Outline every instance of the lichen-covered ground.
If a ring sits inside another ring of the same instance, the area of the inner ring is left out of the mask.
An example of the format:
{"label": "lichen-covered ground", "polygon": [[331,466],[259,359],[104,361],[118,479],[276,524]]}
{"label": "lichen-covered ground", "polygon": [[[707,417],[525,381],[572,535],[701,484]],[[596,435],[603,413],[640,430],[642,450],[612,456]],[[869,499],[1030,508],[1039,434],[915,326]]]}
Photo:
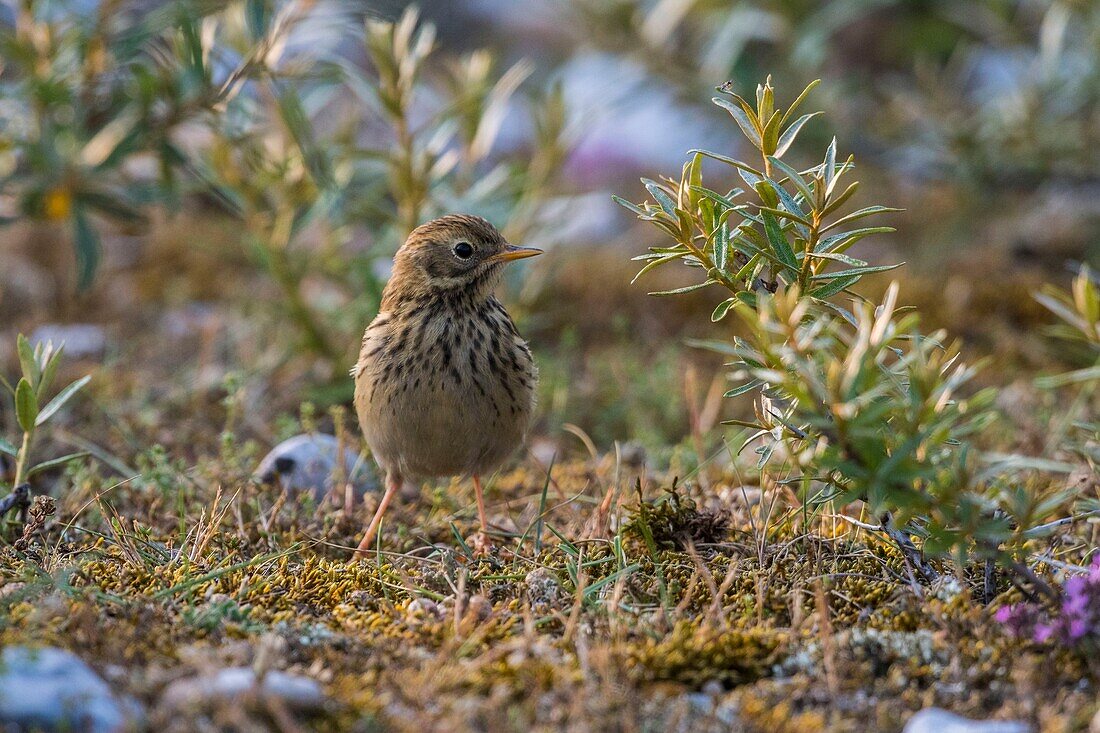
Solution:
{"label": "lichen-covered ground", "polygon": [[[0,548],[0,643],[54,645],[72,650],[146,710],[144,726],[161,732],[201,730],[655,730],[846,731],[899,730],[912,712],[933,705],[973,717],[1022,719],[1044,731],[1086,730],[1099,709],[1096,660],[1082,653],[1035,646],[1007,637],[980,599],[980,571],[958,578],[950,567],[935,585],[915,585],[894,549],[837,518],[820,515],[807,521],[783,488],[742,486],[735,476],[712,472],[705,485],[658,476],[609,456],[542,466],[533,457],[496,478],[487,492],[497,551],[489,557],[473,558],[463,544],[477,526],[469,487],[460,481],[428,486],[387,515],[379,555],[360,561],[349,557],[369,505],[346,515],[342,501],[291,497],[212,470],[183,473],[166,461],[145,467],[142,478],[107,489],[78,475],[53,516],[24,543]],[[178,705],[162,695],[172,681],[240,664],[300,674],[322,682],[327,700],[322,710],[303,714],[259,695],[227,705]],[[1015,596],[1008,579],[998,578],[996,607]]]}

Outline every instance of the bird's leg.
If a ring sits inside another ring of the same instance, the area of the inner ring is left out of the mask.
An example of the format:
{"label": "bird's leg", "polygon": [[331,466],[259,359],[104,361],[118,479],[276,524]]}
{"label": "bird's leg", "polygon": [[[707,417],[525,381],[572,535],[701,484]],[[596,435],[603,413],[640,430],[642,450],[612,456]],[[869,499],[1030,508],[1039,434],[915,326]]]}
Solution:
{"label": "bird's leg", "polygon": [[402,484],[401,478],[392,472],[387,472],[385,492],[369,525],[355,552],[355,557],[365,557],[372,544],[385,511]]}
{"label": "bird's leg", "polygon": [[476,474],[472,476],[474,485],[478,509],[480,525],[480,529],[478,534],[475,539],[474,546],[475,553],[479,555],[487,555],[492,546],[487,533],[488,526],[487,523],[483,492],[479,475]]}

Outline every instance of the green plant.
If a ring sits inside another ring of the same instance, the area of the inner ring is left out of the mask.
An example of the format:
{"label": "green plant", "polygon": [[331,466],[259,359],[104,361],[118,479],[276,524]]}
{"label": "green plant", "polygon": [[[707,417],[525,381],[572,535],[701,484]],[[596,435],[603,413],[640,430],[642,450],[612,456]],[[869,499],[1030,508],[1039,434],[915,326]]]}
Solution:
{"label": "green plant", "polygon": [[995,419],[990,407],[996,391],[989,389],[967,396],[966,388],[977,370],[961,362],[958,346],[943,347],[945,332],[921,335],[916,314],[896,315],[897,286],[895,282],[877,307],[865,303],[854,309],[855,324],[820,311],[796,289],[762,301],[758,309],[740,311],[750,336],[735,341],[732,351],[742,392],[754,387],[764,391],[750,443],[764,441],[758,450],[762,467],[778,447],[799,468],[791,482],[803,486],[807,500],[816,506],[827,502],[842,506],[860,500],[885,529],[903,526],[924,537],[924,549],[933,555],[953,551],[963,559],[972,547],[998,547],[1012,536],[1011,526],[1031,526],[1032,517],[1011,515],[996,486],[983,486],[972,477],[966,441]]}
{"label": "green plant", "polygon": [[[677,294],[717,284],[731,294],[715,307],[712,320],[719,321],[736,308],[750,335],[707,345],[734,357],[732,378],[740,383],[727,396],[758,394],[755,422],[733,421],[755,431],[743,447],[755,444],[761,471],[780,460],[788,477],[782,481],[800,488],[804,508],[862,501],[878,523],[862,525],[889,534],[923,576],[936,574],[911,541],[911,535],[921,536],[928,554],[952,554],[962,562],[971,552],[990,559],[1027,541],[1028,529],[1063,504],[1066,496],[1041,497],[1016,483],[978,480],[966,441],[994,419],[991,390],[966,394],[975,369],[960,362],[958,346],[944,347],[945,333],[920,334],[916,314],[898,315],[896,283],[876,308],[850,289],[866,275],[891,269],[897,264],[873,266],[845,253],[857,241],[888,227],[851,227],[853,222],[894,209],[875,205],[844,213],[859,183],[838,184],[853,165],[853,158],[837,163],[835,138],[820,164],[800,172],[782,159],[812,114],[793,115],[813,84],[786,110],[776,109],[770,82],[757,88],[755,107],[736,95],[714,101],[727,110],[761,157],[757,166],[722,155],[699,150],[677,180],[643,181],[656,202],[621,203],[674,239],[674,245],[652,249],[639,275],[676,261],[706,272],[702,282],[658,295]],[[733,166],[747,187],[720,194],[703,185],[701,162],[705,155]],[[841,293],[852,295],[856,307],[848,309],[830,300]]]}
{"label": "green plant", "polygon": [[[858,220],[897,209],[874,205],[843,214],[842,209],[859,187],[857,181],[841,187],[843,175],[854,167],[852,156],[838,163],[835,137],[820,164],[800,172],[782,160],[807,122],[819,113],[793,115],[817,82],[808,86],[785,111],[776,107],[770,79],[757,88],[755,107],[731,91],[728,84],[719,89],[732,98],[716,97],[713,102],[727,111],[762,158],[756,166],[710,151],[694,151],[694,158],[684,166],[680,179],[665,179],[665,183],[642,179],[655,201],[636,205],[615,196],[616,201],[673,238],[673,246],[651,248],[651,253],[634,258],[646,262],[637,278],[657,267],[677,261],[705,272],[703,282],[655,295],[681,294],[713,285],[724,287],[732,294],[714,309],[712,320],[721,320],[738,301],[755,307],[758,292],[772,293],[795,286],[806,296],[837,310],[827,299],[851,287],[867,274],[892,269],[900,265],[874,266],[845,254],[854,244],[870,234],[893,231],[888,227],[863,227],[844,229]],[[703,185],[703,158],[712,158],[734,167],[746,186],[719,193]]]}
{"label": "green plant", "polygon": [[1100,421],[1095,417],[1100,406],[1100,395],[1096,389],[1100,384],[1100,287],[1092,270],[1084,264],[1074,279],[1068,293],[1053,286],[1048,286],[1035,295],[1036,299],[1060,319],[1061,323],[1051,328],[1050,332],[1066,350],[1079,354],[1081,362],[1091,365],[1060,374],[1040,377],[1035,381],[1038,387],[1050,390],[1070,390],[1073,394],[1071,403],[1051,428],[1047,442],[1048,450],[1062,450],[1083,469],[1080,488],[1087,490],[1091,485],[1095,487],[1091,496],[1082,495],[1079,515],[1100,513],[1100,492],[1095,479],[1100,473]]}
{"label": "green plant", "polygon": [[[494,144],[508,106],[533,68],[521,61],[498,75],[492,54],[481,49],[456,60],[435,60],[434,25],[420,22],[416,9],[408,8],[397,22],[367,20],[364,41],[372,69],[302,50],[292,58],[253,49],[280,49],[307,11],[245,28],[233,14],[210,21],[203,52],[231,47],[249,61],[223,114],[210,117],[211,143],[196,159],[196,168],[233,214],[244,220],[246,243],[279,289],[281,307],[302,336],[300,343],[329,366],[333,375],[342,374],[352,356],[345,347],[377,310],[384,281],[381,268],[412,229],[429,218],[453,211],[473,211],[498,221],[509,238],[546,238],[538,214],[552,187],[568,144],[561,93],[555,90],[533,104],[531,114],[537,133],[527,154],[495,154]],[[322,304],[308,296],[305,288],[323,283],[328,296]],[[370,235],[366,247],[350,246],[366,231]]]}
{"label": "green plant", "polygon": [[179,138],[183,130],[222,104],[226,90],[213,81],[208,58],[200,52],[201,23],[217,7],[197,2],[174,3],[145,13],[120,12],[114,3],[102,3],[91,13],[77,8],[78,2],[20,2],[12,25],[0,24],[0,190],[17,204],[0,223],[26,219],[68,226],[75,248],[78,284],[83,288],[91,284],[100,256],[100,217],[131,227],[145,222],[150,206],[173,204],[179,175],[186,167],[187,156]]}
{"label": "green plant", "polygon": [[[69,225],[77,254],[79,285],[90,285],[99,259],[101,217],[137,226],[158,209],[172,209],[185,194],[201,195],[243,224],[241,242],[278,290],[277,310],[294,329],[298,346],[324,364],[334,377],[345,371],[357,333],[377,309],[384,280],[381,267],[413,227],[439,214],[461,210],[486,215],[515,240],[551,240],[553,227],[543,214],[570,143],[562,94],[557,87],[530,102],[528,113],[534,133],[527,149],[503,153],[493,148],[503,120],[533,67],[523,60],[500,72],[491,53],[482,49],[451,60],[435,56],[434,28],[409,7],[397,22],[368,21],[363,32],[371,68],[365,69],[317,45],[296,42],[306,21],[325,22],[315,3],[246,0],[221,5],[185,0],[150,12],[120,13],[107,4],[92,14],[78,12],[69,3],[26,2],[11,29],[0,27],[3,73],[0,88],[0,192],[20,203],[5,221],[36,220]],[[361,25],[360,16],[342,12],[330,29],[334,40],[350,39]]]}
{"label": "green plant", "polygon": [[22,375],[14,386],[0,375],[0,384],[9,392],[21,435],[18,446],[0,436],[0,451],[13,457],[16,462],[13,486],[18,487],[41,471],[60,466],[88,454],[81,452],[66,455],[32,465],[32,447],[37,430],[49,421],[66,402],[91,380],[89,376],[84,376],[69,384],[50,399],[46,399],[56,375],[63,351],[63,347],[54,348],[52,343],[39,343],[33,347],[21,333],[16,341]]}

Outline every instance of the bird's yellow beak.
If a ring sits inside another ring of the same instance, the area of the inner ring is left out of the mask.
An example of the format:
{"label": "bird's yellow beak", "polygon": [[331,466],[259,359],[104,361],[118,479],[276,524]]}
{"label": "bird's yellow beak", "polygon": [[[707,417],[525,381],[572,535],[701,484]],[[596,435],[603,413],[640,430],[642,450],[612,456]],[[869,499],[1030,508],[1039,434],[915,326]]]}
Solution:
{"label": "bird's yellow beak", "polygon": [[510,245],[506,245],[504,251],[487,259],[488,262],[506,262],[536,256],[542,254],[543,250],[535,248]]}

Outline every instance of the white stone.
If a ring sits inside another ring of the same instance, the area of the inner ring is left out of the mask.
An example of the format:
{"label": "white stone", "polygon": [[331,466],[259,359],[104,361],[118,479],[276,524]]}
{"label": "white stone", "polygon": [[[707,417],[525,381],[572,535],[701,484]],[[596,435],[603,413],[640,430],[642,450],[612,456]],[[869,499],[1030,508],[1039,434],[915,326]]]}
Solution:
{"label": "white stone", "polygon": [[294,710],[314,710],[322,705],[325,698],[320,684],[309,678],[275,670],[267,672],[258,687],[255,671],[247,667],[235,667],[221,670],[214,674],[187,678],[175,681],[166,688],[161,699],[161,704],[170,709],[205,708],[236,702],[257,692],[277,698]]}
{"label": "white stone", "polygon": [[129,729],[135,725],[141,715],[136,703],[116,697],[107,683],[77,656],[68,651],[55,648],[32,649],[24,647],[8,647],[0,657],[0,729],[63,731],[87,731],[91,733],[112,733]]}
{"label": "white stone", "polygon": [[1030,733],[1032,729],[1025,723],[1019,721],[975,720],[969,719],[939,708],[928,708],[918,712],[911,717],[903,729],[903,733]]}
{"label": "white stone", "polygon": [[[278,444],[261,460],[255,471],[256,479],[264,483],[270,483],[278,479],[287,490],[296,493],[306,491],[312,492],[319,502],[332,490],[332,481],[337,459],[338,441],[334,436],[320,433],[298,434]],[[378,483],[369,460],[359,461],[358,455],[350,447],[344,446],[344,473],[351,482],[358,495],[378,489]]]}

